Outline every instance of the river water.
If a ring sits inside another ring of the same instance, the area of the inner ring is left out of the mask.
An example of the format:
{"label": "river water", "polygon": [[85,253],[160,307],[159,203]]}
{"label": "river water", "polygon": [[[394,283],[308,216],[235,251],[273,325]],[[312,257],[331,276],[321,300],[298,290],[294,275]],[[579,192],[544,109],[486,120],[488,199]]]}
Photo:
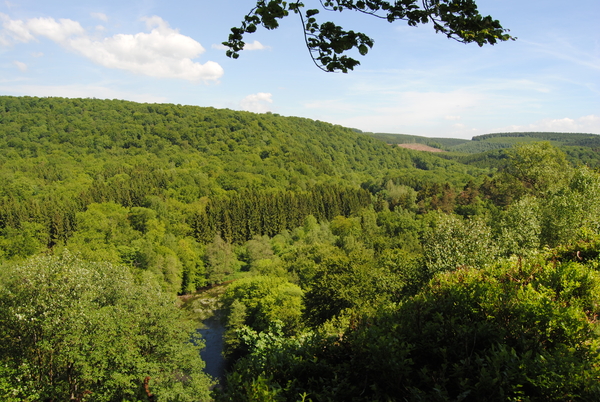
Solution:
{"label": "river water", "polygon": [[205,342],[205,347],[201,350],[200,354],[206,365],[204,371],[211,376],[220,382],[224,379],[225,371],[225,360],[223,356],[224,341],[223,336],[226,328],[222,325],[219,312],[216,313],[203,321],[204,328],[198,330]]}

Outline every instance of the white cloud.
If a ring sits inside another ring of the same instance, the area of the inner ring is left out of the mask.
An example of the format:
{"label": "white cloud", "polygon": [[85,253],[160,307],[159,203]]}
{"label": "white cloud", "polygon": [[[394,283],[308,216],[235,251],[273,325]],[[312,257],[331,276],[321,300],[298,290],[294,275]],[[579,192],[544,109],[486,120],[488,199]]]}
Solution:
{"label": "white cloud", "polygon": [[30,56],[37,58],[41,57],[45,54],[42,52],[35,52],[30,54],[32,55]]}
{"label": "white cloud", "polygon": [[126,70],[134,73],[161,78],[177,78],[192,81],[217,81],[223,74],[223,69],[218,63],[210,61],[203,64],[191,61],[206,51],[201,44],[189,37],[181,34],[175,29],[170,28],[167,22],[156,16],[144,18],[150,33],[141,32],[134,35],[120,34],[100,40],[93,40],[78,22],[67,19],[39,18],[30,19],[25,22],[18,20],[10,20],[7,16],[0,14],[4,26],[0,34],[0,45],[11,41],[24,42],[34,40],[36,36],[43,36],[105,67]]}
{"label": "white cloud", "polygon": [[26,64],[22,62],[18,61],[13,61],[13,65],[14,63],[20,71],[23,72],[27,71],[27,67],[28,68]]}
{"label": "white cloud", "polygon": [[262,44],[259,41],[255,40],[254,42],[250,43],[246,43],[243,49],[244,50],[252,51],[253,50],[262,50],[269,49],[269,47]]}
{"label": "white cloud", "polygon": [[244,110],[257,113],[264,113],[270,110],[269,104],[272,104],[273,102],[271,93],[258,93],[246,96],[240,103],[241,108]]}
{"label": "white cloud", "polygon": [[61,19],[57,22],[54,18],[36,18],[28,20],[26,24],[27,27],[32,34],[39,36],[44,36],[53,41],[65,45],[74,36],[85,36],[85,31],[81,25],[77,22],[69,19]]}
{"label": "white cloud", "polygon": [[34,40],[34,36],[30,33],[28,28],[24,22],[20,20],[11,20],[7,15],[0,13],[0,20],[2,23],[2,29],[0,32],[0,45],[8,46],[14,42],[28,42]]}
{"label": "white cloud", "polygon": [[106,14],[98,12],[93,12],[90,14],[93,18],[106,22],[108,21],[108,18]]}
{"label": "white cloud", "polygon": [[600,116],[593,115],[589,115],[573,119],[569,117],[553,119],[544,119],[528,125],[513,125],[497,130],[498,131],[512,132],[527,131],[567,132],[593,133],[600,134]]}
{"label": "white cloud", "polygon": [[220,65],[210,61],[203,64],[191,61],[205,51],[201,44],[189,37],[182,35],[176,30],[171,29],[166,22],[159,17],[145,18],[148,28],[152,28],[151,33],[138,33],[134,35],[119,34],[101,41],[92,41],[87,37],[72,40],[69,45],[85,56],[97,63],[106,67],[122,69],[149,76],[179,78],[192,81],[209,80],[216,80],[222,76],[223,71]]}
{"label": "white cloud", "polygon": [[461,118],[461,116],[457,116],[447,115],[443,118],[446,120],[452,120],[450,121],[460,120]]}
{"label": "white cloud", "polygon": [[[259,42],[260,41],[255,40],[254,42],[250,43],[246,43],[243,49],[244,50],[250,51],[257,50],[262,50],[271,49],[271,47],[270,46],[266,46]],[[221,43],[219,44],[213,44],[210,46],[214,49],[223,50],[228,50],[229,48]]]}

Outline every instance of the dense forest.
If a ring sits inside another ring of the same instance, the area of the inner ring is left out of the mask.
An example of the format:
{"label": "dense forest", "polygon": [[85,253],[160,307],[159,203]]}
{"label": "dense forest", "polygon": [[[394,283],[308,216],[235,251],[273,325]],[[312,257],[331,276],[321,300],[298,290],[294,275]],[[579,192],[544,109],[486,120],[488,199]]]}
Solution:
{"label": "dense forest", "polygon": [[[362,401],[595,400],[600,398],[599,314],[600,310],[600,181],[596,143],[592,135],[547,134],[494,134],[472,139],[472,144],[501,140],[511,144],[482,152],[434,154],[400,148],[355,130],[308,119],[167,104],[143,104],[114,100],[14,97],[1,96],[0,105],[0,400],[27,400],[294,401]],[[192,294],[212,286],[226,286],[222,299],[228,372],[218,388],[204,372],[194,325],[174,296]]]}

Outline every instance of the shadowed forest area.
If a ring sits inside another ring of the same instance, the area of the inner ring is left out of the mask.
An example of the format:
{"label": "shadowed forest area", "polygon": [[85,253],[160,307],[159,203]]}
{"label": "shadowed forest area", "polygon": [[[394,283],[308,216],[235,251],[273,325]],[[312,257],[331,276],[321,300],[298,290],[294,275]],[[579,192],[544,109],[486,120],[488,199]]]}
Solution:
{"label": "shadowed forest area", "polygon": [[[600,399],[599,315],[600,311],[600,183],[597,135],[556,133],[489,134],[469,141],[430,139],[423,143],[449,152],[434,154],[387,145],[422,140],[363,134],[355,130],[302,118],[167,104],[144,104],[113,100],[16,97],[0,96],[0,399],[8,401],[34,400],[287,401],[477,401],[481,400],[584,401]],[[221,297],[227,374],[216,389],[198,353],[203,341],[194,336],[197,324],[178,306],[176,297],[227,282]]]}

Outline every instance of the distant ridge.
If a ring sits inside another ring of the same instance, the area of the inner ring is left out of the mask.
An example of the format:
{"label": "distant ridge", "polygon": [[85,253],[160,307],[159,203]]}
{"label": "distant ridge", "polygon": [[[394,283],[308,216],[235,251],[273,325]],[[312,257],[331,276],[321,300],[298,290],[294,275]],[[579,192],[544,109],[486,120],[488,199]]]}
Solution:
{"label": "distant ridge", "polygon": [[591,167],[600,168],[600,135],[591,133],[538,132],[510,132],[506,133],[492,133],[475,136],[470,140],[451,138],[428,137],[404,134],[374,133],[363,133],[390,144],[408,148],[411,144],[418,144],[439,149],[447,152],[439,155],[445,158],[455,160],[461,163],[482,167],[487,166],[500,167],[506,157],[505,150],[519,144],[546,141],[559,148],[567,154],[567,158],[574,164],[582,164]]}
{"label": "distant ridge", "polygon": [[364,133],[389,144],[410,144],[414,143],[421,144],[451,152],[476,153],[497,149],[509,148],[518,143],[540,141],[549,141],[556,146],[567,146],[600,147],[600,135],[589,133],[540,132],[510,132],[506,133],[492,133],[475,136],[470,140],[453,138],[427,137],[407,134],[373,133]]}
{"label": "distant ridge", "polygon": [[480,141],[495,138],[523,138],[527,137],[550,141],[571,142],[585,140],[590,140],[596,141],[600,140],[600,135],[589,133],[576,133],[554,132],[509,132],[505,133],[491,133],[472,137],[472,141]]}

